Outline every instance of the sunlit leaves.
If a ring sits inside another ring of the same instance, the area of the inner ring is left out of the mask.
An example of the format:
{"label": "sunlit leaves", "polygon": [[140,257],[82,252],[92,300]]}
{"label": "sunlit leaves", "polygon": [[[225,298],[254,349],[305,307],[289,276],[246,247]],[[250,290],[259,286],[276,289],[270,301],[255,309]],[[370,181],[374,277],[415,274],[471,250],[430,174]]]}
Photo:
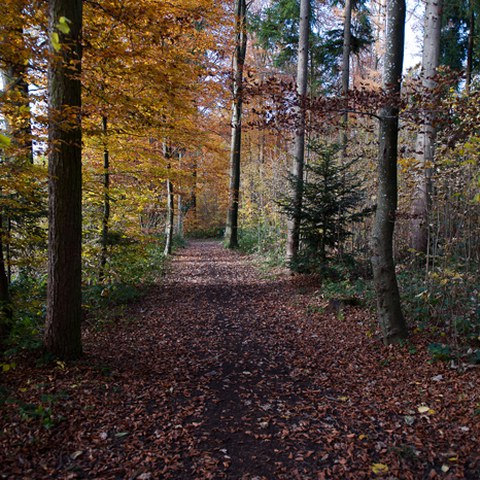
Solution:
{"label": "sunlit leaves", "polygon": [[0,134],[0,147],[6,147],[10,146],[11,143],[11,139],[7,136],[6,135]]}

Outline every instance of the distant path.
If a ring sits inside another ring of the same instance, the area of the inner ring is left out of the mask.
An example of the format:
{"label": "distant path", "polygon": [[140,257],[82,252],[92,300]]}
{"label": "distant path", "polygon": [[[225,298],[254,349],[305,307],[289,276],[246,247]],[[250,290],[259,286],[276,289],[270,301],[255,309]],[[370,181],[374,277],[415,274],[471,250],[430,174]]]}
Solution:
{"label": "distant path", "polygon": [[[65,398],[53,406],[65,419],[48,431],[39,427],[35,440],[25,441],[29,434],[23,427],[8,427],[21,439],[16,443],[6,442],[3,471],[12,475],[0,478],[174,479],[229,479],[260,480],[389,478],[393,479],[480,478],[478,460],[479,428],[471,409],[479,399],[474,377],[461,382],[444,364],[429,365],[425,354],[386,349],[371,335],[372,321],[362,310],[348,309],[341,315],[325,312],[301,278],[264,279],[245,256],[224,250],[217,241],[195,241],[175,255],[167,280],[129,312],[124,322],[103,330],[86,332],[86,361],[43,374],[52,394],[64,391]],[[434,412],[421,416],[416,407],[427,404]],[[448,467],[449,477],[441,471]]]}

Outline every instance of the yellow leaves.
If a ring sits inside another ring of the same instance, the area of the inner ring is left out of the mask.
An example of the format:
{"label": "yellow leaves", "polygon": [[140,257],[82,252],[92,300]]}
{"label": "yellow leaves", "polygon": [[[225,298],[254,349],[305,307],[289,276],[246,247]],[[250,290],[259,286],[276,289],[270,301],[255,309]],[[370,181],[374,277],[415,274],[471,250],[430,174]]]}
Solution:
{"label": "yellow leaves", "polygon": [[425,414],[432,415],[436,413],[436,411],[425,405],[420,405],[419,407],[418,405],[417,411],[421,414]]}
{"label": "yellow leaves", "polygon": [[3,372],[5,373],[9,371],[14,369],[16,367],[16,363],[14,362],[10,363],[4,363],[0,364]]}
{"label": "yellow leaves", "polygon": [[2,134],[0,134],[0,147],[6,147],[10,146],[11,142],[10,138]]}
{"label": "yellow leaves", "polygon": [[59,51],[61,48],[60,40],[59,35],[57,32],[53,32],[51,35],[51,44],[55,51]]}
{"label": "yellow leaves", "polygon": [[371,467],[372,472],[377,475],[382,474],[388,473],[389,469],[389,468],[386,464],[378,463],[374,463]]}
{"label": "yellow leaves", "polygon": [[[66,35],[66,34],[70,33],[70,28],[69,23],[72,22],[65,17],[61,16],[55,26],[57,30]],[[55,51],[60,51],[61,47],[60,37],[58,32],[52,32],[50,38],[52,46]]]}
{"label": "yellow leaves", "polygon": [[66,366],[66,363],[62,361],[58,360],[55,362],[57,367],[62,370],[65,370]]}
{"label": "yellow leaves", "polygon": [[66,17],[62,16],[59,19],[58,23],[56,24],[56,28],[64,34],[68,34],[70,32],[70,28],[69,23],[72,23]]}

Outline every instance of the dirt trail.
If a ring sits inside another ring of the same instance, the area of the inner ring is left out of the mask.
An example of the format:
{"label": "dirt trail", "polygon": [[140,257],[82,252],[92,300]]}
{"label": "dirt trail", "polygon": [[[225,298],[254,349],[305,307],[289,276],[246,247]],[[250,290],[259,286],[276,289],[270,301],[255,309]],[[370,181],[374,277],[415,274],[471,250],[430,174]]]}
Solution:
{"label": "dirt trail", "polygon": [[[420,337],[404,349],[387,349],[371,334],[372,322],[367,313],[351,308],[339,315],[323,313],[310,292],[289,276],[276,280],[262,278],[247,257],[224,250],[218,242],[196,242],[176,254],[167,281],[131,310],[128,317],[112,328],[86,331],[86,358],[77,364],[17,372],[10,380],[25,399],[50,398],[53,426],[47,429],[39,418],[21,422],[17,404],[7,410],[0,441],[0,478],[177,479],[350,479],[373,478],[408,479],[437,478],[480,478],[478,417],[474,406],[479,403],[478,372],[461,375],[442,364],[430,364]],[[429,405],[431,412],[420,414],[418,405]]]}

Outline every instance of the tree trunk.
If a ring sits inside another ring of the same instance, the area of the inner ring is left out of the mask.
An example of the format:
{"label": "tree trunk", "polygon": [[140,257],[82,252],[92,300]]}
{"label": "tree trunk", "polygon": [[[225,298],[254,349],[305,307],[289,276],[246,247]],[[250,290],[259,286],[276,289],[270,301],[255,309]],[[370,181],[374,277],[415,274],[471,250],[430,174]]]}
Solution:
{"label": "tree trunk", "polygon": [[164,255],[170,255],[172,252],[173,230],[174,228],[174,200],[173,185],[170,179],[167,179],[167,217],[165,234],[166,236]]}
{"label": "tree trunk", "polygon": [[297,117],[293,164],[291,172],[294,184],[292,200],[293,208],[293,215],[288,219],[287,226],[287,243],[286,258],[287,262],[291,264],[296,261],[298,254],[300,238],[300,221],[303,199],[303,182],[305,139],[305,102],[307,90],[309,39],[310,25],[310,0],[301,0],[300,9],[300,30],[298,50],[297,79],[297,86],[298,104],[296,113]]}
{"label": "tree trunk", "polygon": [[[352,0],[345,0],[345,10],[344,17],[345,15],[344,26],[342,60],[342,95],[345,100],[345,108],[348,109],[347,98],[349,88],[350,72],[350,62],[351,40],[351,27],[352,5]],[[348,113],[346,110],[342,117],[342,128],[341,139],[342,155],[345,159],[348,138],[347,134],[348,124]]]}
{"label": "tree trunk", "polygon": [[172,149],[170,145],[164,142],[164,157],[168,160],[167,169],[167,179],[166,183],[167,191],[167,210],[165,228],[165,242],[164,255],[166,256],[171,254],[172,250],[173,230],[174,226],[174,202],[173,185],[170,179],[170,174],[172,154]]}
{"label": "tree trunk", "polygon": [[434,91],[436,84],[434,77],[439,66],[440,50],[440,38],[443,0],[426,0],[423,54],[422,59],[422,83],[426,100],[423,123],[417,135],[416,156],[422,171],[418,179],[412,205],[411,239],[410,244],[411,248],[422,253],[427,253],[428,243],[428,231],[432,186],[432,170],[434,158],[435,127],[434,125],[435,117],[432,106],[436,98]]}
{"label": "tree trunk", "polygon": [[399,97],[402,72],[404,46],[405,8],[405,0],[389,0],[387,6],[387,23],[386,50],[384,62],[384,69],[383,88],[389,96],[387,105],[380,111],[379,152],[377,205],[372,234],[372,262],[377,299],[378,310],[377,315],[383,334],[384,342],[388,344],[393,343],[407,337],[406,324],[401,310],[400,299],[393,257],[393,236],[397,204],[397,162]]}
{"label": "tree trunk", "polygon": [[238,247],[238,221],[240,178],[241,145],[242,123],[243,85],[243,74],[247,43],[246,22],[246,0],[235,0],[236,30],[236,46],[233,61],[233,102],[232,125],[230,160],[230,175],[229,198],[229,205],[226,224],[225,238],[227,248],[233,249]]}
{"label": "tree trunk", "polygon": [[25,65],[12,64],[7,66],[3,72],[3,88],[7,99],[12,95],[15,99],[13,102],[13,113],[5,116],[7,127],[13,143],[19,150],[15,155],[16,158],[22,158],[26,159],[33,164],[33,154],[32,131],[30,113],[28,84],[25,79],[26,75],[26,69]]}
{"label": "tree trunk", "polygon": [[110,164],[108,142],[107,132],[108,126],[108,120],[106,116],[102,116],[102,129],[104,136],[103,165],[103,210],[102,223],[101,246],[99,272],[99,282],[104,281],[106,262],[107,264],[108,244],[109,223],[110,215]]}
{"label": "tree trunk", "polygon": [[[81,334],[81,255],[82,221],[81,215],[82,189],[81,155],[82,151],[81,108],[81,58],[82,0],[49,0],[50,30],[50,37],[59,41],[52,44],[49,72],[49,232],[48,259],[47,317],[45,335],[45,345],[48,351],[64,359],[78,358],[82,353]],[[56,26],[62,24],[62,30],[66,31],[65,25],[68,24],[68,33],[64,33]]]}
{"label": "tree trunk", "polygon": [[6,343],[10,332],[12,316],[12,307],[10,301],[9,283],[3,248],[4,239],[3,224],[3,220],[0,215],[0,356],[2,353],[3,347]]}
{"label": "tree trunk", "polygon": [[467,51],[467,62],[466,66],[465,87],[467,96],[470,92],[471,81],[472,77],[473,63],[473,58],[475,43],[475,12],[474,7],[473,0],[471,0],[469,7],[470,9],[469,16],[470,14],[469,21],[468,46]]}
{"label": "tree trunk", "polygon": [[180,239],[183,239],[184,233],[184,210],[183,199],[182,195],[178,194],[177,207],[177,234]]}

